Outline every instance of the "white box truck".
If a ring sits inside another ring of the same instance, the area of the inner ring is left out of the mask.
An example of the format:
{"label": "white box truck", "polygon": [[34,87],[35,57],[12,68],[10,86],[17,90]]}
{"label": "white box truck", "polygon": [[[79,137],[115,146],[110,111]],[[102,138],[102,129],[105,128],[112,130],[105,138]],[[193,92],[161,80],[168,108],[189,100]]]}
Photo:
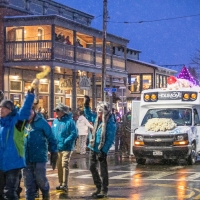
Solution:
{"label": "white box truck", "polygon": [[[138,102],[132,102],[132,123],[131,136],[132,150],[138,164],[144,164],[147,158],[152,158],[167,160],[174,160],[185,159],[190,166],[196,162],[197,155],[200,150],[200,101],[200,88],[195,87],[193,88],[182,88],[174,90],[164,89],[152,89],[143,91],[141,95],[141,100],[138,107]],[[135,108],[139,107],[138,112]]]}

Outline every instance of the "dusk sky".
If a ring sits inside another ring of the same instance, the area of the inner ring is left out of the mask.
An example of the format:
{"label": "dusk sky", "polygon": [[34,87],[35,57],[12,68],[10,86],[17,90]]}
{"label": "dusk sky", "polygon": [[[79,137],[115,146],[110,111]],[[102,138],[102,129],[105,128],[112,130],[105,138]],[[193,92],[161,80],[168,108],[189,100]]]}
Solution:
{"label": "dusk sky", "polygon": [[[110,18],[107,27],[108,32],[125,38],[130,40],[128,47],[134,49],[142,51],[140,55],[140,60],[146,62],[151,62],[152,59],[157,65],[170,65],[185,64],[187,67],[191,62],[191,57],[196,51],[196,49],[200,49],[200,0],[108,0],[108,12]],[[102,20],[103,6],[103,0],[56,0],[57,2],[62,3],[68,6],[92,15],[97,18],[94,19],[92,23],[92,27],[102,30]],[[131,22],[135,22],[126,24],[117,22],[125,22],[123,21]],[[140,21],[153,21],[151,22],[137,23]],[[171,18],[179,18],[177,19],[169,19]],[[160,20],[162,19],[168,19],[166,20]]]}

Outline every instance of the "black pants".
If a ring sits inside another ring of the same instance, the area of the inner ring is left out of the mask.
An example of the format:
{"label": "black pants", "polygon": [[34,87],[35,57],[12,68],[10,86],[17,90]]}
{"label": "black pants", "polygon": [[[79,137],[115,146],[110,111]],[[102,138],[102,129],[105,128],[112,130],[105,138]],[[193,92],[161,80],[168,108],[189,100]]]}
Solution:
{"label": "black pants", "polygon": [[[100,162],[98,159],[98,154],[96,152],[92,151],[91,150],[90,161],[90,171],[91,171],[94,183],[95,184],[97,188],[101,189],[106,192],[108,191],[108,183],[109,185],[108,174],[107,160],[107,156]],[[98,161],[100,164],[100,176],[97,168],[98,164]],[[101,179],[100,177],[101,175]]]}
{"label": "black pants", "polygon": [[12,170],[5,172],[4,172],[0,170],[0,195],[4,195],[4,199],[7,200],[17,200],[19,199],[17,193],[18,188],[19,184],[19,180],[21,171],[21,169],[14,169],[16,170]]}

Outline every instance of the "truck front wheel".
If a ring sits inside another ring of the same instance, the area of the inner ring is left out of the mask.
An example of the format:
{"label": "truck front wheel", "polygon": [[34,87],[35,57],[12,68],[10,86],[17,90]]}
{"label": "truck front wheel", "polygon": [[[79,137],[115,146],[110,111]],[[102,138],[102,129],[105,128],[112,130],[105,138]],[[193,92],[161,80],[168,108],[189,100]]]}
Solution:
{"label": "truck front wheel", "polygon": [[142,164],[143,166],[146,162],[146,159],[140,158],[136,158],[137,165],[138,164]]}
{"label": "truck front wheel", "polygon": [[195,164],[197,156],[196,153],[196,148],[195,143],[192,143],[192,149],[190,154],[188,158],[187,157],[187,162],[190,166],[191,165]]}

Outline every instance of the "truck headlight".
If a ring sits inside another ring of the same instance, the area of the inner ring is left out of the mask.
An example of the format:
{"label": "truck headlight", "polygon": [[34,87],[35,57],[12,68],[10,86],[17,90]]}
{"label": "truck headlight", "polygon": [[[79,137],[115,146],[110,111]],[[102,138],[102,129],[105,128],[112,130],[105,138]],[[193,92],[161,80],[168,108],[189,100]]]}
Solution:
{"label": "truck headlight", "polygon": [[137,135],[136,133],[134,140],[135,138],[134,142],[134,146],[144,146],[143,136],[141,135]]}
{"label": "truck headlight", "polygon": [[188,135],[186,132],[185,134],[181,134],[175,135],[175,139],[174,144],[175,146],[184,145],[188,145],[189,143],[188,139]]}

